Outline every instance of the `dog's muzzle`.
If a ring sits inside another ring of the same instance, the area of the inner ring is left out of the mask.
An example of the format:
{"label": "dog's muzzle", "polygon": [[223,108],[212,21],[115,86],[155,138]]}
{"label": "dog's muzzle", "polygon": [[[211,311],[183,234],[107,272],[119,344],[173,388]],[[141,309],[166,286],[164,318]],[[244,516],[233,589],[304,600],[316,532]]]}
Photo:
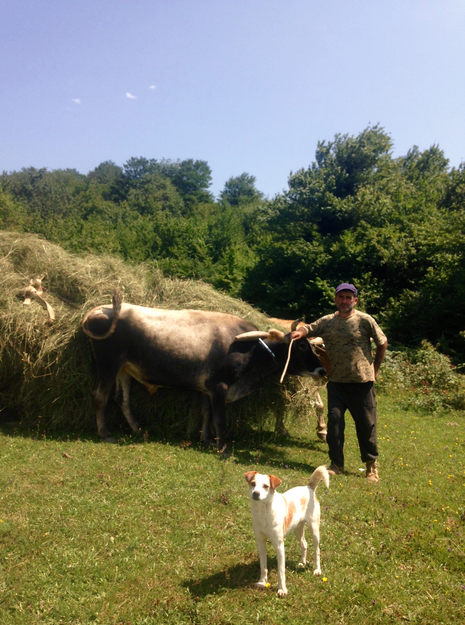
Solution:
{"label": "dog's muzzle", "polygon": [[252,498],[255,500],[259,500],[260,499],[260,495],[259,492],[254,491],[252,494]]}

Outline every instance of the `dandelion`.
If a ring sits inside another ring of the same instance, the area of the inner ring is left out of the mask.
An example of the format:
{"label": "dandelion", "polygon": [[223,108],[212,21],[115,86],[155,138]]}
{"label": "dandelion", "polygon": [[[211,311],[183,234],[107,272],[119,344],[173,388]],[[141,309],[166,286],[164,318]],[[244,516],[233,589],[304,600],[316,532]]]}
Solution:
{"label": "dandelion", "polygon": [[266,588],[269,588],[270,587],[270,583],[268,582],[266,582],[265,585]]}
{"label": "dandelion", "polygon": [[323,577],[322,580],[323,582],[327,582],[328,581],[326,577]]}

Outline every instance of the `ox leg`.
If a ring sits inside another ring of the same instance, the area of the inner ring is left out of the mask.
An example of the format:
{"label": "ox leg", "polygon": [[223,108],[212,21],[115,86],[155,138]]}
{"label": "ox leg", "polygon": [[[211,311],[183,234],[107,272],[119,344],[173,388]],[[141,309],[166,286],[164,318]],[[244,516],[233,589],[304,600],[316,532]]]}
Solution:
{"label": "ox leg", "polygon": [[106,427],[105,420],[105,411],[110,393],[113,386],[113,380],[99,381],[92,391],[93,402],[96,413],[97,428],[99,437],[106,442],[114,442],[114,441]]}
{"label": "ox leg", "polygon": [[210,432],[210,428],[212,413],[212,405],[210,397],[207,395],[202,395],[202,424],[201,439],[203,444],[207,446],[213,444],[213,441]]}
{"label": "ox leg", "polygon": [[281,399],[276,399],[275,412],[276,416],[275,423],[275,433],[278,437],[282,437],[287,438],[290,436],[289,432],[284,423],[285,405]]}
{"label": "ox leg", "polygon": [[324,415],[324,405],[321,399],[321,396],[317,390],[314,397],[315,405],[315,410],[317,418],[317,434],[318,438],[324,442],[326,442],[327,430]]}
{"label": "ox leg", "polygon": [[216,439],[218,452],[224,456],[228,455],[226,449],[226,399],[228,388],[226,384],[220,383],[212,390],[210,396],[211,404],[211,408],[216,434]]}
{"label": "ox leg", "polygon": [[130,406],[130,393],[131,381],[132,379],[130,375],[124,371],[120,371],[116,379],[117,388],[120,390],[122,395],[120,407],[132,431],[136,433],[140,431],[140,427],[138,423],[133,417]]}

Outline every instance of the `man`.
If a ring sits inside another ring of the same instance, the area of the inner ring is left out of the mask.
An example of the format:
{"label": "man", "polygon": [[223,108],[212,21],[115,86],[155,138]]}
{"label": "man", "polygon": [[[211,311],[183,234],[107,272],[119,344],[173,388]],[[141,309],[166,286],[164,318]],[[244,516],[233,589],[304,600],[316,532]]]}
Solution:
{"label": "man", "polygon": [[[378,453],[376,428],[377,416],[374,386],[388,345],[386,336],[372,317],[355,309],[357,302],[357,290],[353,284],[343,283],[336,288],[335,297],[336,313],[324,316],[311,324],[302,326],[290,334],[292,339],[298,339],[309,336],[319,336],[323,338],[330,364],[327,389],[328,404],[327,440],[331,465],[329,469],[338,475],[344,471],[344,456],[343,452],[345,423],[344,413],[349,410],[355,422],[362,462],[366,464],[366,478],[371,482],[378,482],[379,478],[377,465]],[[374,341],[376,348],[374,362],[372,355],[370,339]]]}

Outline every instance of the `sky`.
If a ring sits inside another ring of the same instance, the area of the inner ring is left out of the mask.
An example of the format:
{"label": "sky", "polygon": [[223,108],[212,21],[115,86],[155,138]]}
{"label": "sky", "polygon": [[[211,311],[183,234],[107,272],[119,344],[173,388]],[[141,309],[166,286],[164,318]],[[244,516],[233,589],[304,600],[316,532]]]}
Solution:
{"label": "sky", "polygon": [[422,151],[438,144],[453,168],[465,160],[465,0],[1,0],[0,11],[2,23],[0,85],[0,171],[17,171],[23,168],[74,169],[85,175],[106,160],[121,166],[131,158],[207,161],[212,171],[212,194],[218,196],[229,178],[246,173],[256,177],[256,188],[270,198],[288,188],[289,174],[312,165],[319,140],[329,142],[338,134],[356,136],[369,126],[379,124],[393,139],[393,156],[403,156],[415,145]]}

